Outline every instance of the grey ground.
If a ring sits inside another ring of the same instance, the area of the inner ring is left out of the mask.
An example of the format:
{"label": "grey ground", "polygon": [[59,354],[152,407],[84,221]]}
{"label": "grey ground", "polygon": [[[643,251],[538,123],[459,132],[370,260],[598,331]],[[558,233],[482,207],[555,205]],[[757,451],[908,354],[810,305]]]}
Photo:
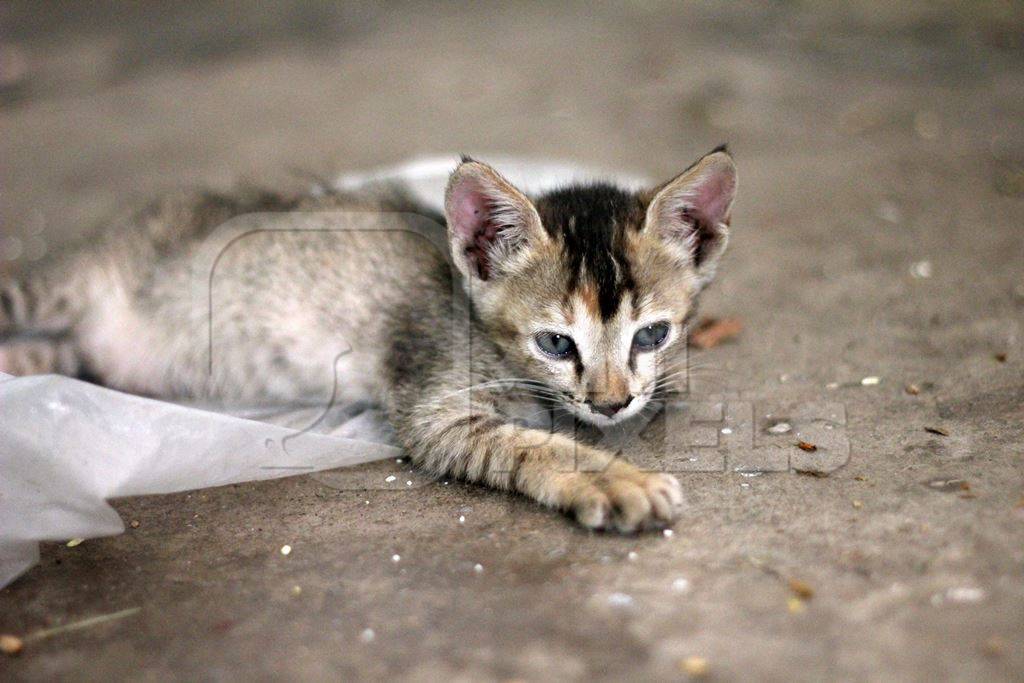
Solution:
{"label": "grey ground", "polygon": [[[698,393],[750,405],[838,403],[845,411],[850,462],[825,478],[780,473],[749,477],[723,472],[682,475],[690,505],[672,538],[591,535],[523,500],[464,485],[425,484],[412,490],[341,491],[312,476],[184,494],[117,501],[118,510],[141,524],[120,537],[43,546],[43,563],[0,593],[0,632],[21,633],[138,606],[133,617],[30,643],[18,658],[0,657],[0,677],[20,679],[270,679],[569,679],[682,678],[681,660],[703,656],[714,680],[1024,679],[1024,225],[1024,16],[1016,3],[853,3],[822,8],[803,3],[623,3],[608,7],[521,5],[502,10],[405,5],[384,9],[288,4],[259,12],[250,4],[140,6],[4,4],[0,155],[3,256],[37,257],[132,199],[186,183],[228,184],[238,178],[294,184],[289,168],[323,173],[364,168],[432,151],[546,155],[667,177],[722,140],[732,143],[742,179],[731,250],[705,312],[743,319],[740,339],[699,354]],[[794,604],[788,577],[813,587],[812,599]],[[928,486],[935,479],[965,479],[969,488]],[[931,278],[911,275],[920,261],[931,263]],[[381,478],[398,466],[374,465]]]}

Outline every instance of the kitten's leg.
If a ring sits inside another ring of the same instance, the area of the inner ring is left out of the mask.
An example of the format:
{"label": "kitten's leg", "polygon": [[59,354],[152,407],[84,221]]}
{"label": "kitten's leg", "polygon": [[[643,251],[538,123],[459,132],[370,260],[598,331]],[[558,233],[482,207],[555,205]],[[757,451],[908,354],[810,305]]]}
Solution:
{"label": "kitten's leg", "polygon": [[60,374],[74,376],[80,372],[80,360],[74,345],[70,340],[35,339],[0,341],[0,372],[18,376],[45,374]]}
{"label": "kitten's leg", "polygon": [[681,487],[676,478],[668,474],[644,472],[609,453],[581,444],[566,436],[517,427],[493,415],[477,413],[416,421],[420,425],[409,445],[415,462],[439,474],[446,474],[504,489],[520,492],[548,506],[571,512],[584,527],[615,530],[626,532],[666,526],[680,516],[683,502]]}

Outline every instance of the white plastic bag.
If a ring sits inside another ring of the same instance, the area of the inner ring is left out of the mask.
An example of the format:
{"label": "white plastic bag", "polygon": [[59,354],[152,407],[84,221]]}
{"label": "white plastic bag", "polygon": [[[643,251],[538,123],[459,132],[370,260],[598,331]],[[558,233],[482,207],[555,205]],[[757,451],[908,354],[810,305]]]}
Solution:
{"label": "white plastic bag", "polygon": [[[117,497],[172,492],[280,477],[353,465],[400,455],[400,449],[378,442],[342,437],[351,421],[343,406],[334,409],[341,420],[329,414],[317,423],[322,432],[303,432],[279,423],[312,422],[303,410],[263,416],[277,423],[252,420],[121,393],[65,377],[43,376],[16,378],[0,374],[0,587],[38,561],[37,541],[95,537],[121,533],[124,529],[121,519],[105,500]],[[364,425],[359,431],[374,438],[373,430]]]}

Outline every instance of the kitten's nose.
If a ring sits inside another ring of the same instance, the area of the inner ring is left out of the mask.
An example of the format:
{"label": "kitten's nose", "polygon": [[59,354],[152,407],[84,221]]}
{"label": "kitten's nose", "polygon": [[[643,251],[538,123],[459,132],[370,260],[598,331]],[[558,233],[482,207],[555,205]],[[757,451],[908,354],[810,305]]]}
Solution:
{"label": "kitten's nose", "polygon": [[615,403],[598,403],[588,402],[591,409],[596,412],[610,418],[630,404],[633,399],[633,396],[627,396],[623,402]]}

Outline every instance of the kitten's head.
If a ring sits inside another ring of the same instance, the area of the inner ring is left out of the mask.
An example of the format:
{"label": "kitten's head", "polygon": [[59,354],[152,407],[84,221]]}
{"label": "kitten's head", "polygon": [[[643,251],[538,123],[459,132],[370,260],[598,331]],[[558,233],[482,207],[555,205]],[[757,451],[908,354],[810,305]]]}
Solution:
{"label": "kitten's head", "polygon": [[685,369],[685,329],[699,292],[710,280],[726,246],[731,206],[736,188],[736,169],[726,149],[720,148],[703,157],[677,177],[650,191],[634,193],[605,184],[573,186],[547,193],[532,201],[488,165],[467,158],[451,175],[446,196],[446,214],[453,257],[485,329],[521,374],[543,383],[572,413],[593,424],[604,427],[636,415],[648,402],[660,379]]}

